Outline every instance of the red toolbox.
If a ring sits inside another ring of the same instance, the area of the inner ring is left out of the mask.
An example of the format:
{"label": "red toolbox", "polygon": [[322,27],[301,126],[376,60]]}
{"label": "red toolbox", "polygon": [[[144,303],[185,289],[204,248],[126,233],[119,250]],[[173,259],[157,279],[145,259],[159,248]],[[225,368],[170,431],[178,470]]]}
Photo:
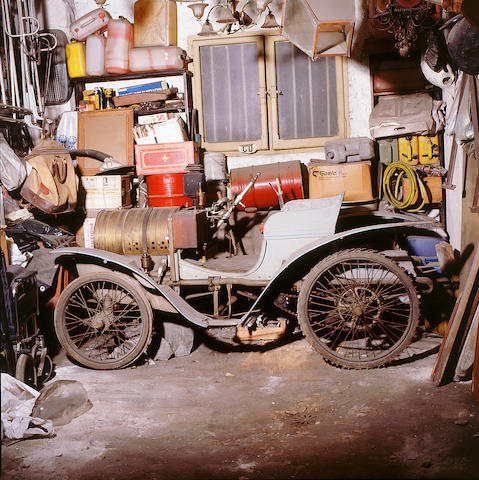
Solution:
{"label": "red toolbox", "polygon": [[197,143],[192,141],[185,142],[169,143],[144,145],[135,145],[135,155],[136,171],[138,175],[152,175],[167,173],[177,173],[185,171],[188,164],[199,163],[199,148]]}

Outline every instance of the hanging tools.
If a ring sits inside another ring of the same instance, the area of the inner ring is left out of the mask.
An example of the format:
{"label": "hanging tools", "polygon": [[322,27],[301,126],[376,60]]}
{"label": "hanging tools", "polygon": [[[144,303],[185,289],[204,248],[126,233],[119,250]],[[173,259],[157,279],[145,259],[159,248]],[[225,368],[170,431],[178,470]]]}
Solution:
{"label": "hanging tools", "polygon": [[5,52],[7,81],[2,83],[2,100],[14,107],[22,107],[31,111],[26,120],[29,125],[37,127],[39,122],[43,120],[45,104],[43,91],[40,85],[40,78],[38,69],[41,52],[52,51],[56,46],[56,38],[48,38],[48,34],[39,34],[39,22],[35,15],[34,0],[0,0],[3,29],[3,48]]}

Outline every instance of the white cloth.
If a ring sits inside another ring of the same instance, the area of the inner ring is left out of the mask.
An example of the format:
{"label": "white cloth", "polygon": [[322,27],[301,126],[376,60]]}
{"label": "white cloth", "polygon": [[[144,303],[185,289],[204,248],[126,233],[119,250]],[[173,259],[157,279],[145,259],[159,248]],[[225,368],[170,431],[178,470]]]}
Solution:
{"label": "white cloth", "polygon": [[2,438],[15,439],[20,439],[35,436],[41,436],[50,437],[54,435],[53,425],[51,420],[46,420],[39,418],[31,417],[32,411],[39,393],[27,385],[7,374],[1,373],[1,410]]}
{"label": "white cloth", "polygon": [[6,141],[2,133],[0,133],[0,180],[7,190],[11,191],[16,189],[22,185],[27,175],[27,169],[26,162],[18,157]]}

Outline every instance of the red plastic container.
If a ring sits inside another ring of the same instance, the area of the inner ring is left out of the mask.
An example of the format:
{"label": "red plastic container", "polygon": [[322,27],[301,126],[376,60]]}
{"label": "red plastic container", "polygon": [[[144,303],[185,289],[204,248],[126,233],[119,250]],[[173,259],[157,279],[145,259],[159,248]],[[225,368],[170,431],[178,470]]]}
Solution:
{"label": "red plastic container", "polygon": [[255,207],[258,209],[266,209],[279,206],[278,196],[274,190],[278,191],[278,180],[282,191],[284,202],[304,198],[301,168],[301,161],[292,161],[290,162],[282,162],[271,164],[232,169],[230,173],[230,182],[233,193],[238,194],[246,187],[250,180],[257,172],[261,174],[251,189],[247,193],[242,201],[246,208]]}
{"label": "red plastic container", "polygon": [[193,202],[191,198],[184,195],[183,188],[183,178],[184,172],[179,173],[169,173],[157,175],[150,175],[146,177],[148,205],[150,207],[159,207],[182,206],[187,205],[191,206]]}

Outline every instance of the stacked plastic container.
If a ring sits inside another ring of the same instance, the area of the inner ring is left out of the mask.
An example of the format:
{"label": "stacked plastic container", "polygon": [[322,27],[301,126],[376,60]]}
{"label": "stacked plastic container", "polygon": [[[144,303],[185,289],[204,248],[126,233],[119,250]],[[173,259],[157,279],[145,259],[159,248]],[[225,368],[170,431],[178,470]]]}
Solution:
{"label": "stacked plastic container", "polygon": [[107,31],[107,38],[105,50],[105,69],[107,73],[114,74],[118,74],[127,73],[129,70],[129,52],[133,42],[133,26],[129,21],[122,17],[117,20],[109,20]]}
{"label": "stacked plastic container", "polygon": [[[160,70],[178,70],[184,68],[186,55],[184,51],[176,46],[177,38],[177,13],[176,0],[137,0],[134,6],[134,25],[124,18],[113,19],[105,9],[99,8],[89,12],[71,24],[70,29],[72,37],[75,41],[67,46],[68,70],[71,78],[86,76],[101,76],[105,73],[120,74],[130,72],[146,72]],[[107,38],[102,34],[103,30],[107,30]]]}

